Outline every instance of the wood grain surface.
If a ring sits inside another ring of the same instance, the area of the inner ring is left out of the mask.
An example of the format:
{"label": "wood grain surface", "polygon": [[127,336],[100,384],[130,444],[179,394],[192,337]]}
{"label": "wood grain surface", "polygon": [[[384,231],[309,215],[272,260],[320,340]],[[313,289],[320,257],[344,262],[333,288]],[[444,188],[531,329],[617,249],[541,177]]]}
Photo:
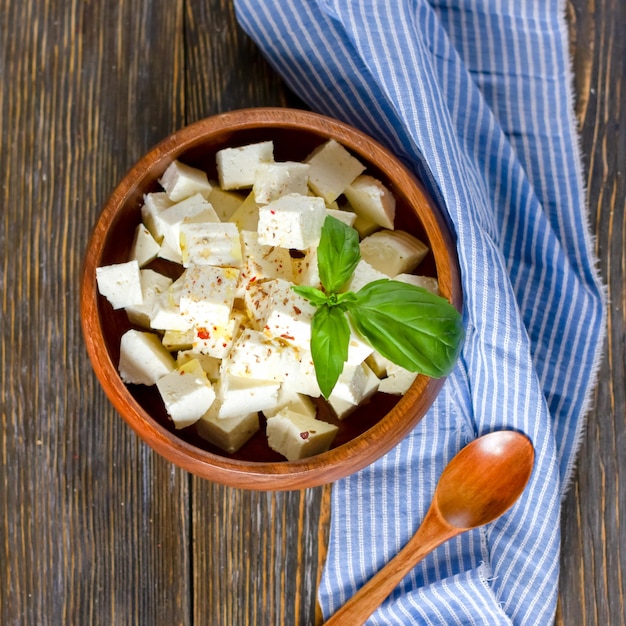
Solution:
{"label": "wood grain surface", "polygon": [[[329,516],[329,488],[271,494],[233,490],[196,479],[163,460],[142,443],[118,417],[95,380],[83,345],[78,314],[78,288],[84,247],[99,210],[121,176],[148,149],[173,130],[212,113],[248,106],[299,105],[237,26],[230,1],[222,0],[38,0],[0,0],[0,277],[2,284],[0,319],[0,625],[114,624],[303,625],[319,623],[315,597],[325,553]],[[626,125],[624,106],[626,4],[618,0],[572,0],[568,5],[578,115],[594,242],[610,300],[607,345],[575,476],[564,504],[561,585],[558,624],[625,624],[626,562],[626,462],[624,278]]]}

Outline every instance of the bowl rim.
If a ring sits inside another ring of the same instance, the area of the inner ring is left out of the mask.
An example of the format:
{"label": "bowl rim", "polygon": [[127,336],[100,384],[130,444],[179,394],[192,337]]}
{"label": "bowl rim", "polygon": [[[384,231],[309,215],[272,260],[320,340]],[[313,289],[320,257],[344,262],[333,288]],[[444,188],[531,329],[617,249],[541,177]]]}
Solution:
{"label": "bowl rim", "polygon": [[[461,312],[463,302],[459,265],[453,231],[445,213],[428,194],[420,181],[388,148],[358,129],[344,122],[310,111],[281,107],[260,107],[234,110],[204,118],[179,129],[154,146],[131,167],[109,196],[94,225],[84,255],[80,292],[80,313],[83,336],[92,367],[106,395],[119,414],[144,442],[167,460],[193,474],[211,481],[238,488],[279,491],[318,486],[347,476],[367,466],[389,451],[415,427],[433,402],[446,379],[432,379],[420,374],[411,387],[382,419],[360,435],[326,452],[296,461],[262,462],[233,459],[210,452],[185,441],[159,423],[135,400],[119,376],[117,368],[110,358],[99,322],[98,301],[100,297],[95,277],[107,231],[118,209],[154,170],[154,162],[162,161],[165,167],[183,152],[205,141],[207,136],[228,127],[233,133],[262,126],[300,129],[304,126],[322,138],[333,138],[355,154],[370,162],[372,153],[382,153],[387,160],[375,165],[392,179],[387,170],[394,170],[393,178],[396,186],[411,185],[426,204],[426,213],[418,215],[430,237],[434,235],[441,240],[435,259],[442,294]],[[425,216],[430,223],[423,224]],[[393,427],[394,436],[388,436]]]}

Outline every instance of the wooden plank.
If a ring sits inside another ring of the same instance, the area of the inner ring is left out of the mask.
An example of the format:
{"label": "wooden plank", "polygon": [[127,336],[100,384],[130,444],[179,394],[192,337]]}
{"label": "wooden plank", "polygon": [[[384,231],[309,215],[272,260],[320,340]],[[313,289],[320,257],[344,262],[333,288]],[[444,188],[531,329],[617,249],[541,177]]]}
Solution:
{"label": "wooden plank", "polygon": [[148,147],[182,122],[182,2],[152,3],[125,1],[118,3],[80,2],[0,2],[0,53],[3,88],[0,92],[0,167],[2,296],[0,358],[2,413],[0,435],[0,577],[0,624],[140,624],[189,623],[189,553],[188,476],[174,469],[141,444],[111,408],[93,377],[82,343],[77,304],[82,256],[90,230],[100,207],[121,175]]}
{"label": "wooden plank", "polygon": [[571,0],[568,6],[577,99],[576,104],[581,133],[586,186],[588,190],[591,224],[595,237],[595,250],[600,260],[600,270],[606,282],[609,301],[607,344],[580,454],[575,480],[564,503],[562,519],[563,535],[559,609],[557,620],[558,625],[624,624],[626,613],[626,525],[626,484],[620,478],[626,474],[626,448],[623,443],[626,430],[626,340],[626,294],[624,288],[626,225],[624,209],[626,186],[622,172],[626,157],[626,123],[623,92],[626,73],[626,58],[624,54],[624,4],[618,0],[602,0],[592,3],[581,0]]}

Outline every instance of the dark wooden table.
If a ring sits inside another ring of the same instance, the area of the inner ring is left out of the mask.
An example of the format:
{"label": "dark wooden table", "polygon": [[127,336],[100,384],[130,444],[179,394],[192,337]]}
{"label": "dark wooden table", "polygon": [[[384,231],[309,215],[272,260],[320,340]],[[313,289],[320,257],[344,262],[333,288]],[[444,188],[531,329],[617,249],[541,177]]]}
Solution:
{"label": "dark wooden table", "polygon": [[[173,130],[205,116],[230,109],[258,105],[298,105],[237,26],[228,0],[23,0],[0,0],[0,266],[1,294],[0,571],[0,625],[182,624],[213,625],[315,624],[316,590],[324,557],[329,515],[329,488],[277,494],[237,491],[196,479],[158,457],[119,419],[97,384],[85,352],[78,315],[79,278],[84,247],[101,206],[123,173],[149,148]],[[559,624],[623,624],[626,613],[626,461],[624,283],[626,124],[626,5],[619,0],[573,0],[568,4],[578,115],[595,246],[610,299],[608,341],[575,477],[564,505]]]}

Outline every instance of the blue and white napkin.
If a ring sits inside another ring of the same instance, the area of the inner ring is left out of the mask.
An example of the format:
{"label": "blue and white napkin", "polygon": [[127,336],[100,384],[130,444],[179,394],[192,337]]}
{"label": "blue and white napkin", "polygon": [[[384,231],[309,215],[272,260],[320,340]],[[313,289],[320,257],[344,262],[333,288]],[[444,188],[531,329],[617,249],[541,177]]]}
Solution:
{"label": "blue and white napkin", "polygon": [[531,482],[517,506],[496,522],[444,544],[419,565],[370,619],[369,624],[550,624],[554,618],[558,586],[560,503],[571,476],[604,337],[604,296],[595,268],[589,233],[573,110],[564,1],[440,0],[235,0],[238,19],[288,85],[316,111],[347,121],[376,137],[409,165],[446,207],[456,231],[465,302],[464,320],[467,336],[460,360],[430,412],[404,441],[371,467],[334,484],[330,547],[318,599],[327,618],[400,549],[421,522],[444,464],[474,437],[496,429],[511,428],[528,433],[536,448],[536,466]]}

